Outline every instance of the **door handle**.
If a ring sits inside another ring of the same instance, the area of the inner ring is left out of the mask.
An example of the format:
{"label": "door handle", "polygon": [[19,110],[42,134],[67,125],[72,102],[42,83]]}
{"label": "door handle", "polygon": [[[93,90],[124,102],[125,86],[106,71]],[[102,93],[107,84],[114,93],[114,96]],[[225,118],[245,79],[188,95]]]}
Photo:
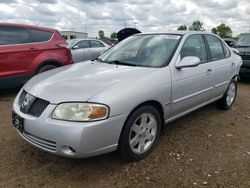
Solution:
{"label": "door handle", "polygon": [[234,66],[235,64],[233,61],[232,65]]}
{"label": "door handle", "polygon": [[208,69],[207,72],[212,72],[212,69]]}

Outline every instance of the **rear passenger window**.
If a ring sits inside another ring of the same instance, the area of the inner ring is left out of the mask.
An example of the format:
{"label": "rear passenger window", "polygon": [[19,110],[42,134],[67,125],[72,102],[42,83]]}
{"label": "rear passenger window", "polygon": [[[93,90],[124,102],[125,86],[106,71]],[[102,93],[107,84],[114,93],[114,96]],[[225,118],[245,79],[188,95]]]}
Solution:
{"label": "rear passenger window", "polygon": [[32,39],[32,42],[42,42],[49,41],[51,38],[53,33],[52,32],[44,31],[33,29],[28,29],[28,33],[29,32]]}
{"label": "rear passenger window", "polygon": [[212,61],[216,61],[224,58],[225,56],[224,57],[224,52],[221,41],[216,37],[211,35],[206,35],[207,41],[211,52],[211,56],[212,60],[211,58]]}
{"label": "rear passenger window", "polygon": [[224,43],[222,43],[224,51],[225,57],[226,58],[230,57],[231,54],[229,49],[228,48]]}
{"label": "rear passenger window", "polygon": [[26,29],[22,28],[11,27],[7,27],[3,26],[5,27],[0,27],[0,45],[6,45],[21,44],[28,43],[32,42],[32,41],[29,34]]}
{"label": "rear passenger window", "polygon": [[93,48],[98,47],[105,47],[101,42],[92,40],[89,42],[91,43],[91,47],[95,47]]}
{"label": "rear passenger window", "polygon": [[193,35],[187,38],[183,47],[180,54],[181,54],[181,59],[182,59],[187,56],[194,56],[199,57],[202,63],[207,62],[207,56],[206,47],[202,36],[200,35]]}

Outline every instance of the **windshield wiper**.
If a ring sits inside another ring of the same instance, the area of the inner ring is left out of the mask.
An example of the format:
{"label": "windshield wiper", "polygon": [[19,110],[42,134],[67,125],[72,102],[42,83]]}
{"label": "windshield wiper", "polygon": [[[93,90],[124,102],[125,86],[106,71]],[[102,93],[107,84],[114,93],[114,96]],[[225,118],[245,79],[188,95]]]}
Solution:
{"label": "windshield wiper", "polygon": [[138,66],[138,65],[130,63],[124,62],[122,62],[118,60],[115,60],[111,61],[106,61],[106,63],[114,64],[118,65],[131,66]]}

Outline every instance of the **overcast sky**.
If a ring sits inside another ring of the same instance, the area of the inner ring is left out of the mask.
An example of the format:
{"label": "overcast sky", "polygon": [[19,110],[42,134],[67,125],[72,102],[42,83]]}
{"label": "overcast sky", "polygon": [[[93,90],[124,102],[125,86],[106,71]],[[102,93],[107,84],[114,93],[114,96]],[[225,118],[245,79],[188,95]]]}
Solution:
{"label": "overcast sky", "polygon": [[234,35],[250,30],[250,0],[116,0],[30,0],[0,0],[0,22],[9,22],[30,24],[56,28],[62,30],[87,31],[90,36],[97,36],[99,30],[103,30],[108,35],[113,31],[117,31],[125,27],[136,27],[144,32],[175,30],[178,26],[184,24],[190,26],[193,20],[201,20],[204,24],[205,29],[209,31],[220,23],[224,23],[232,28]]}

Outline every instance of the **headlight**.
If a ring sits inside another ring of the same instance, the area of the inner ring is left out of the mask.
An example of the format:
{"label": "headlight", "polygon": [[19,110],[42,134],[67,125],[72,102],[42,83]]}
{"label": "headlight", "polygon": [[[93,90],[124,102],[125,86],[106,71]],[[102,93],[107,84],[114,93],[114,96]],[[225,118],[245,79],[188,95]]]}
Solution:
{"label": "headlight", "polygon": [[61,103],[63,104],[59,104],[55,109],[53,113],[52,118],[55,119],[70,121],[89,121],[102,120],[107,118],[109,113],[109,108],[106,106],[101,104],[83,103]]}

